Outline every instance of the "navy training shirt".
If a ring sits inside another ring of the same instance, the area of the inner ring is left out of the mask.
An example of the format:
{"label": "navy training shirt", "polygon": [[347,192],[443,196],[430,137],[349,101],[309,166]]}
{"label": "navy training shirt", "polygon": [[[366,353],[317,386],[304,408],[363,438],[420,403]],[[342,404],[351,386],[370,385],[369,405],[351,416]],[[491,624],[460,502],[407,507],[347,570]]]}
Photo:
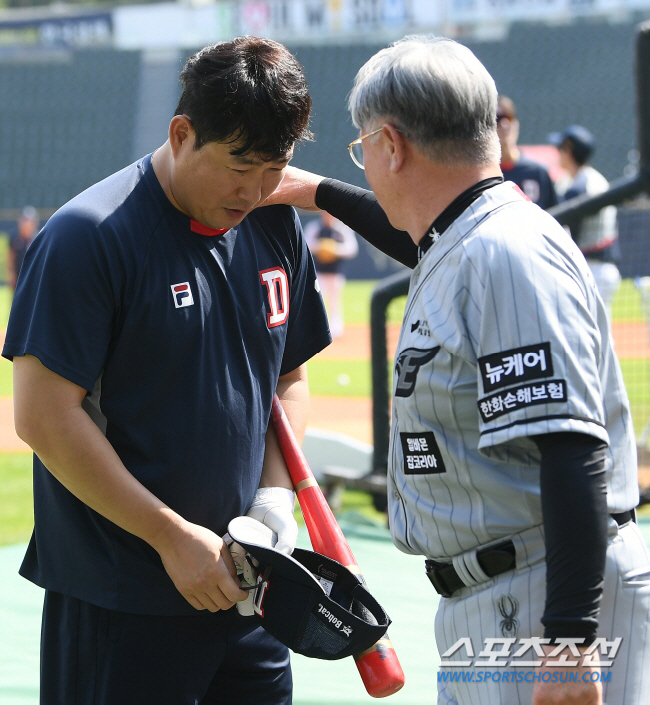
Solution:
{"label": "navy training shirt", "polygon": [[519,186],[526,196],[539,206],[545,210],[558,204],[558,199],[555,187],[545,166],[536,162],[522,154],[517,164],[507,163],[501,163],[501,169],[505,180],[513,182]]}
{"label": "navy training shirt", "polygon": [[[200,234],[196,223],[172,206],[154,174],[150,155],[81,193],[52,216],[27,252],[10,317],[2,356],[34,355],[49,369],[89,391],[83,406],[104,433],[129,471],[150,491],[186,519],[223,535],[230,519],[247,512],[259,483],[271,405],[279,376],[292,371],[331,342],[314,267],[294,209],[283,205],[255,209],[240,225],[217,237]],[[175,588],[154,548],[91,510],[61,485],[34,456],[35,528],[20,573],[36,584],[110,609],[147,614],[197,614]]]}

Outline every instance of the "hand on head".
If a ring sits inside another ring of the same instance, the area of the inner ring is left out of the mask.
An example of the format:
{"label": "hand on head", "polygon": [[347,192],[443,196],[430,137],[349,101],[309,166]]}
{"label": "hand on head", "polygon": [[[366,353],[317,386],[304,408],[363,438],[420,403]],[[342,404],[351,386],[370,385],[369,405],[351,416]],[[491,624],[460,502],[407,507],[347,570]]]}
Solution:
{"label": "hand on head", "polygon": [[318,186],[325,177],[290,166],[285,169],[284,176],[280,184],[271,195],[258,205],[258,207],[277,204],[285,204],[306,210],[314,211],[319,210],[315,204],[316,192]]}

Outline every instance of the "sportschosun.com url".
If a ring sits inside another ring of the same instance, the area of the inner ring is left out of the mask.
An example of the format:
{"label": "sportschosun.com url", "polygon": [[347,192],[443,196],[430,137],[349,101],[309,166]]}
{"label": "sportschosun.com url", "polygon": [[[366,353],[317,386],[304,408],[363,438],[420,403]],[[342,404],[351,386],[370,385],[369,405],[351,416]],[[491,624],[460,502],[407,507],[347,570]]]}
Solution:
{"label": "sportschosun.com url", "polygon": [[552,671],[538,672],[530,670],[524,671],[456,670],[452,671],[442,670],[437,672],[438,682],[484,683],[489,682],[513,683],[558,682],[600,682],[605,683],[610,682],[612,672],[585,672],[581,674],[571,671]]}

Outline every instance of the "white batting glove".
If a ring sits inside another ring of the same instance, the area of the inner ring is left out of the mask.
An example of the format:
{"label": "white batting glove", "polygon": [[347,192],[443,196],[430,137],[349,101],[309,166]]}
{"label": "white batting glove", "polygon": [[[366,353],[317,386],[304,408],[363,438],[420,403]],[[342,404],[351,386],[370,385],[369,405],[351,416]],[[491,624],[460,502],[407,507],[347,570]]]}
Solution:
{"label": "white batting glove", "polygon": [[237,571],[237,576],[240,582],[242,589],[248,590],[248,597],[244,600],[236,603],[236,608],[240,615],[245,616],[252,616],[254,613],[253,601],[255,592],[252,588],[256,585],[257,577],[257,567],[260,563],[247,553],[245,549],[233,540],[227,532],[223,537],[224,542],[227,544]]}
{"label": "white batting glove", "polygon": [[295,496],[293,491],[282,487],[269,487],[257,489],[253,502],[246,515],[263,523],[277,534],[278,538],[275,549],[290,556],[295,547],[298,535],[298,526],[294,518],[294,513]]}

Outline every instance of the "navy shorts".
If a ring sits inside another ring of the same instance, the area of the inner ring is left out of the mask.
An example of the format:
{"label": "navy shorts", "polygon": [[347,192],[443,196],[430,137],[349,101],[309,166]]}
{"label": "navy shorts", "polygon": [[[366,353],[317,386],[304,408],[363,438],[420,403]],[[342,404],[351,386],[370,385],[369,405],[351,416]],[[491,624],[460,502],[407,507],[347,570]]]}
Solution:
{"label": "navy shorts", "polygon": [[196,616],[161,616],[130,614],[109,610],[54,592],[46,591],[43,614],[41,653],[41,705],[229,705],[239,703],[254,703],[262,705],[290,705],[292,700],[292,680],[288,649],[255,624],[252,618],[241,617],[235,608],[215,613],[198,612]]}

